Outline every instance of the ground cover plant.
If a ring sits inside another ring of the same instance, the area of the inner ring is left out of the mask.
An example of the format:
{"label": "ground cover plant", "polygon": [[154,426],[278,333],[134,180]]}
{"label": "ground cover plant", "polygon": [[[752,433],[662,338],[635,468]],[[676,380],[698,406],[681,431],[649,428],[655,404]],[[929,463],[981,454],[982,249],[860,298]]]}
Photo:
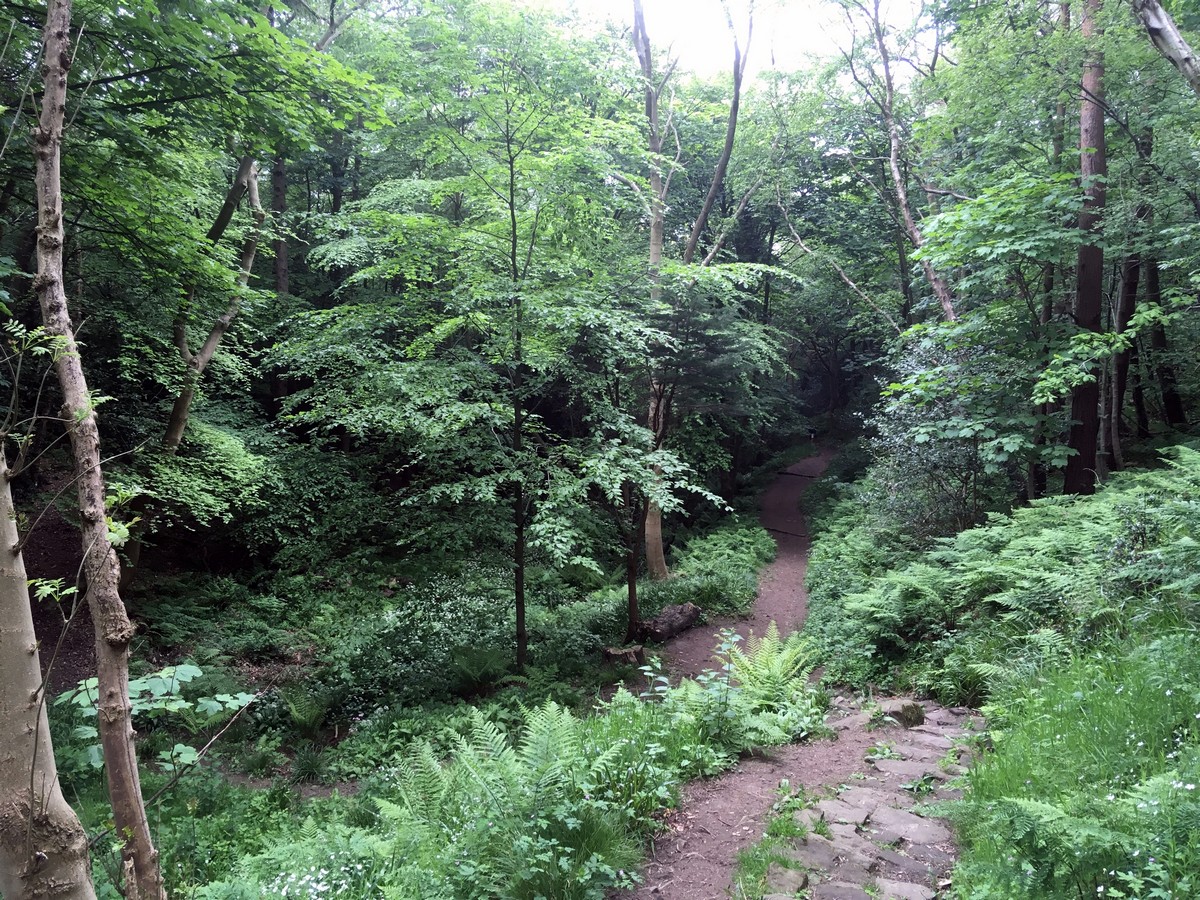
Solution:
{"label": "ground cover plant", "polygon": [[211,771],[183,781],[157,810],[158,826],[172,847],[165,870],[173,894],[209,898],[278,896],[376,898],[552,897],[601,898],[609,888],[634,883],[643,838],[660,826],[662,813],[677,802],[679,787],[689,779],[722,771],[754,748],[801,739],[823,729],[824,697],[807,682],[813,658],[800,637],[782,638],[773,630],[744,648],[732,633],[721,644],[721,669],[674,687],[654,668],[583,716],[553,701],[517,708],[509,717],[462,705],[435,730],[413,736],[362,780],[354,798],[335,796],[302,807],[284,783],[264,792],[231,785]]}
{"label": "ground cover plant", "polygon": [[903,548],[891,570],[885,553],[853,559],[865,533],[879,524],[844,500],[833,529],[819,538],[811,571],[814,609],[807,631],[840,677],[910,686],[948,702],[982,704],[989,723],[988,749],[970,772],[965,800],[952,811],[965,847],[954,889],[963,898],[1186,897],[1196,893],[1200,718],[1200,639],[1196,603],[1200,486],[1200,451],[1183,444],[1169,452],[1162,468],[1118,476],[1094,497],[1041,500],[925,549]]}

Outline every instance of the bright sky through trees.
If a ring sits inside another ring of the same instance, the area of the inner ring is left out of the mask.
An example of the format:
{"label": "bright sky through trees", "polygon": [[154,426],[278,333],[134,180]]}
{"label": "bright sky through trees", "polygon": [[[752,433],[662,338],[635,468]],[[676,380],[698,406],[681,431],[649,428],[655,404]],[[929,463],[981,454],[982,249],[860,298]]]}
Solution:
{"label": "bright sky through trees", "polygon": [[[806,0],[772,0],[756,4],[754,33],[749,66],[752,74],[770,69],[793,70],[800,67],[808,56],[826,56],[836,53],[846,34],[843,17],[834,5]],[[732,68],[732,52],[725,17],[720,0],[646,0],[645,7],[648,32],[657,46],[672,44],[683,68],[701,75],[711,75]],[[577,8],[585,17],[627,24],[632,22],[632,0],[545,0],[548,6]],[[739,33],[744,35],[747,3],[743,0],[733,0],[731,8]],[[908,3],[901,1],[892,5],[908,7]]]}

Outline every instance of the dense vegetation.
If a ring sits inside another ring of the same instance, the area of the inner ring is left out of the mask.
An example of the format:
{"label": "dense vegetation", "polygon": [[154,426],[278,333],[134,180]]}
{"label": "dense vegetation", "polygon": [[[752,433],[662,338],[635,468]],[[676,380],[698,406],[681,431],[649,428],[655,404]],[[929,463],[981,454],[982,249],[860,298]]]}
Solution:
{"label": "dense vegetation", "polygon": [[[1195,611],[1200,454],[1187,434],[1200,394],[1194,298],[1200,272],[1196,72],[1175,52],[1200,23],[1182,4],[1093,0],[933,3],[912,22],[889,21],[877,4],[835,0],[840,51],[789,70],[765,68],[749,4],[726,7],[732,77],[687,74],[637,4],[606,24],[498,0],[342,3],[173,0],[159,4],[51,3],[73,26],[44,32],[45,10],[6,2],[0,66],[0,304],[7,338],[2,468],[29,563],[42,659],[58,697],[47,703],[60,781],[90,836],[96,891],[114,897],[133,866],[146,897],[163,892],[100,777],[110,749],[105,671],[78,687],[59,674],[68,658],[88,667],[85,592],[104,648],[127,663],[142,787],[170,896],[594,897],[634,881],[639,850],[684,780],[729,768],[742,753],[820,730],[822,695],[805,677],[818,664],[829,682],[905,688],[988,710],[995,744],[956,814],[969,850],[954,885],[963,897],[1187,896],[1199,890]],[[602,666],[601,651],[638,640],[642,623],[669,605],[695,601],[709,617],[746,612],[774,543],[754,522],[757,493],[780,466],[812,450],[813,440],[843,446],[828,478],[811,491],[811,613],[804,639],[772,634],[745,650],[727,633],[714,672],[672,688],[657,667]],[[120,553],[120,597],[138,629],[106,631],[99,563]],[[53,116],[61,118],[61,216],[46,202]],[[38,857],[0,814],[0,848],[33,867]],[[0,666],[16,667],[34,642],[4,629]],[[80,462],[79,434],[98,420],[101,463]],[[24,575],[5,567],[4,621],[11,621]],[[71,322],[51,322],[47,293],[65,288]],[[1174,13],[1183,35],[1143,23]],[[29,705],[0,692],[5,718]],[[68,359],[88,378],[68,385]]]}

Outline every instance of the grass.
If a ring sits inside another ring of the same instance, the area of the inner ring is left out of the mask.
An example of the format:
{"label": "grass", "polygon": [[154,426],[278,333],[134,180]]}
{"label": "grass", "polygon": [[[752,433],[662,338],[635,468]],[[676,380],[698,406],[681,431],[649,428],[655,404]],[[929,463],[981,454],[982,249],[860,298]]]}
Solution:
{"label": "grass", "polygon": [[[763,836],[757,842],[738,853],[731,895],[739,900],[761,900],[768,888],[768,874],[773,864],[785,868],[798,868],[795,858],[788,852],[796,841],[807,836],[808,830],[796,817],[797,813],[811,806],[813,801],[801,788],[794,792],[788,780],[782,780],[779,785],[777,798],[770,810]],[[825,820],[816,820],[814,832],[818,833]]]}

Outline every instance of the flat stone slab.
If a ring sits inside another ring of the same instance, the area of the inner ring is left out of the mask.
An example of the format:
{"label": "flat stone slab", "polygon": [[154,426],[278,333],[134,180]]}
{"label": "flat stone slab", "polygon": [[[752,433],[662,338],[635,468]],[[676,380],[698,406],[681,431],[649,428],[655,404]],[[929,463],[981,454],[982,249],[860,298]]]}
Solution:
{"label": "flat stone slab", "polygon": [[836,731],[842,731],[849,730],[853,728],[865,728],[871,720],[870,714],[866,713],[858,713],[836,720],[831,723],[831,727]]}
{"label": "flat stone slab", "polygon": [[841,792],[838,796],[838,800],[843,803],[870,811],[879,806],[894,805],[898,803],[905,805],[911,805],[911,799],[905,795],[882,791],[873,788],[853,787]]}
{"label": "flat stone slab", "polygon": [[905,848],[905,853],[917,861],[925,863],[940,871],[949,871],[953,868],[957,855],[941,846],[930,844],[911,844]]}
{"label": "flat stone slab", "polygon": [[940,780],[945,780],[947,776],[937,766],[926,762],[892,759],[880,759],[870,761],[875,769],[886,774],[902,777],[907,780],[918,780],[928,775]]}
{"label": "flat stone slab", "polygon": [[795,893],[806,888],[809,883],[809,876],[807,872],[801,870],[786,868],[776,863],[772,863],[767,870],[766,879],[770,890],[777,892],[782,896],[792,897]]}
{"label": "flat stone slab", "polygon": [[842,882],[829,882],[813,887],[809,893],[810,900],[875,900],[861,886]]}
{"label": "flat stone slab", "polygon": [[815,806],[829,823],[848,823],[861,826],[866,820],[870,811],[866,809],[838,800],[822,800]]}
{"label": "flat stone slab", "polygon": [[879,892],[877,896],[881,900],[933,900],[936,891],[928,887],[921,885],[887,879],[879,879],[876,884]]}
{"label": "flat stone slab", "polygon": [[908,879],[926,879],[935,874],[933,867],[896,850],[888,848],[882,848],[876,856],[885,870],[890,870],[892,874],[899,874]]}
{"label": "flat stone slab", "polygon": [[951,739],[941,734],[932,734],[914,729],[905,735],[905,744],[914,744],[945,752],[951,750],[954,745]]}
{"label": "flat stone slab", "polygon": [[922,745],[921,743],[904,741],[894,746],[893,751],[903,758],[917,761],[937,763],[945,757],[947,751]]}
{"label": "flat stone slab", "polygon": [[913,727],[911,730],[918,733],[922,733],[939,737],[950,738],[964,735],[962,729],[954,727],[938,726],[927,724],[923,724]]}
{"label": "flat stone slab", "polygon": [[885,807],[880,807],[871,813],[870,821],[872,825],[898,834],[906,840],[915,844],[938,844],[950,841],[951,835],[948,829],[939,823],[916,815],[908,811]]}
{"label": "flat stone slab", "polygon": [[819,835],[809,834],[807,838],[798,843],[790,856],[809,869],[827,871],[831,870],[836,866],[840,859],[839,851],[831,841]]}

